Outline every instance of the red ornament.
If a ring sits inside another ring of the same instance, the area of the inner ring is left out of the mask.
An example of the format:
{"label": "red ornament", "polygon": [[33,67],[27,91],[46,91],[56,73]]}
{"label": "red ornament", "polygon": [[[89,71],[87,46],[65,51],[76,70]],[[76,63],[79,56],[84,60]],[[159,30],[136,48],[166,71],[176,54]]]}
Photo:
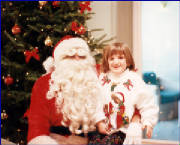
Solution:
{"label": "red ornament", "polygon": [[78,30],[78,26],[77,22],[73,21],[71,25],[72,32],[73,31],[77,31]]}
{"label": "red ornament", "polygon": [[21,28],[16,24],[12,27],[12,33],[15,35],[20,33],[21,32]]}
{"label": "red ornament", "polygon": [[24,53],[24,54],[26,58],[25,60],[27,64],[30,60],[31,58],[32,57],[33,57],[37,60],[39,61],[40,59],[39,54],[36,53],[38,53],[38,49],[36,46],[32,51],[26,50]]}
{"label": "red ornament", "polygon": [[52,4],[54,7],[55,9],[55,7],[59,7],[60,1],[53,1]]}
{"label": "red ornament", "polygon": [[13,84],[14,80],[11,76],[7,76],[4,80],[4,82],[6,85],[10,85]]}
{"label": "red ornament", "polygon": [[85,1],[87,2],[81,2],[79,5],[81,9],[80,13],[82,14],[86,9],[89,11],[91,11],[91,8],[89,7],[90,3],[90,1]]}
{"label": "red ornament", "polygon": [[75,32],[80,35],[84,34],[86,32],[85,27],[81,24],[79,28],[77,22],[73,21],[71,25],[71,30]]}

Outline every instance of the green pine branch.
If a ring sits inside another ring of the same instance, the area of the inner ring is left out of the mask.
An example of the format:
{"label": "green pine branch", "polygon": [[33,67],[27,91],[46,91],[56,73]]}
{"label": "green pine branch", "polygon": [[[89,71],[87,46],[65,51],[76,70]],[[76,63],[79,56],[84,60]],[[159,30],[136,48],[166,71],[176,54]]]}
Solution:
{"label": "green pine branch", "polygon": [[1,64],[2,66],[12,68],[10,69],[14,68],[18,70],[21,69],[22,70],[25,66],[25,64],[18,64],[18,63],[13,61],[13,62],[8,59],[7,57],[3,56],[1,56]]}

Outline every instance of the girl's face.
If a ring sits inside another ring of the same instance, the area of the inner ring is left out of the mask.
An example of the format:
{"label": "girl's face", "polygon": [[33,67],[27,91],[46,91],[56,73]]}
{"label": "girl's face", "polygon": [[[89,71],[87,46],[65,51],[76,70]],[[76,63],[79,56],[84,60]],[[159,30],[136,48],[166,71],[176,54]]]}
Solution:
{"label": "girl's face", "polygon": [[112,73],[119,75],[125,71],[127,66],[126,59],[124,55],[125,54],[115,54],[110,57],[108,59],[109,68]]}

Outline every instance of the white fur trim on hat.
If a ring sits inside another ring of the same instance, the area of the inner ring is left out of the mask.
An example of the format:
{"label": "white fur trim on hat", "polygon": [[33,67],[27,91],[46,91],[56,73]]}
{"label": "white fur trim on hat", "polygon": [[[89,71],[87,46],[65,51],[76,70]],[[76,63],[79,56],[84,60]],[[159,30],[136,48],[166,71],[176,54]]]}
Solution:
{"label": "white fur trim on hat", "polygon": [[57,140],[55,140],[49,136],[43,135],[42,136],[38,136],[29,141],[28,144],[29,145],[41,144],[42,145],[46,144],[53,145],[57,145],[59,144],[55,141]]}
{"label": "white fur trim on hat", "polygon": [[46,73],[49,73],[53,71],[54,69],[54,61],[53,57],[49,56],[51,57],[49,57],[43,62],[43,66],[46,71]]}
{"label": "white fur trim on hat", "polygon": [[57,45],[54,51],[54,58],[55,62],[62,58],[71,52],[69,50],[76,47],[80,47],[82,48],[89,53],[89,48],[86,42],[86,41],[81,38],[69,38],[71,39],[64,40],[60,43],[58,44],[60,45]]}

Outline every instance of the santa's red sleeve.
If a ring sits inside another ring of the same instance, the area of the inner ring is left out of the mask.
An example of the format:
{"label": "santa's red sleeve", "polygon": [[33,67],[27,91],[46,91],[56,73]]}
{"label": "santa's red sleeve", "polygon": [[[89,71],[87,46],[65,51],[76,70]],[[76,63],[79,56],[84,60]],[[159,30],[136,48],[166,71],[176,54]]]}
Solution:
{"label": "santa's red sleeve", "polygon": [[49,74],[39,78],[35,83],[32,90],[30,107],[28,115],[28,136],[27,141],[28,139],[28,144],[40,144],[50,142],[48,143],[56,144],[56,142],[52,139],[49,137],[50,121],[50,105],[49,103],[50,101],[46,99],[46,95],[47,91],[49,88],[49,84],[50,74]]}

